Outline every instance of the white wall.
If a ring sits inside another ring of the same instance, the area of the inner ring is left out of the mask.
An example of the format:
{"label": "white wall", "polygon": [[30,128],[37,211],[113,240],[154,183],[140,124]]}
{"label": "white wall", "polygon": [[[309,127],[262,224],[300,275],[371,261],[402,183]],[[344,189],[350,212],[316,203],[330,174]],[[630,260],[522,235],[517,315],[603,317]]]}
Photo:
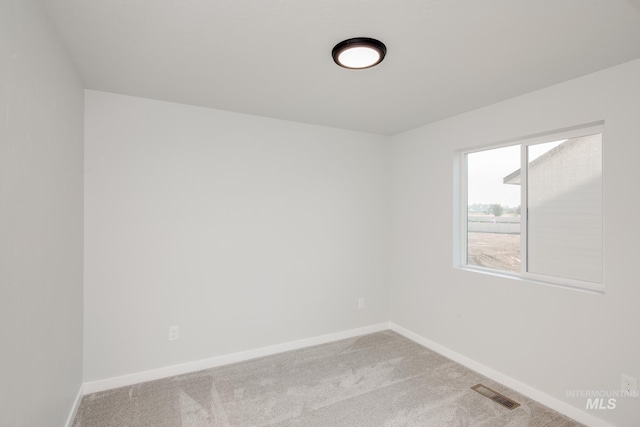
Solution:
{"label": "white wall", "polygon": [[0,1],[0,187],[0,426],[63,426],[71,412],[82,383],[82,359],[83,183],[83,92],[82,85],[38,3],[30,0]]}
{"label": "white wall", "polygon": [[[85,169],[85,381],[93,381],[345,330],[387,321],[389,160],[387,137],[320,127],[88,90],[86,94]],[[172,325],[180,326],[180,339],[169,343],[167,330]],[[366,309],[357,310],[357,299],[366,297]]]}
{"label": "white wall", "polygon": [[[640,339],[637,331],[640,320],[640,285],[637,272],[637,261],[640,257],[640,230],[629,226],[635,224],[640,206],[636,185],[640,177],[640,60],[623,65],[416,129],[392,138],[392,212],[391,311],[391,321],[465,356],[584,410],[586,398],[566,398],[566,390],[619,390],[621,372],[640,379]],[[453,269],[454,151],[592,122],[604,120],[604,264],[605,295],[597,295]],[[594,415],[620,426],[635,426],[640,418],[640,399],[619,398],[616,410],[590,410]]]}

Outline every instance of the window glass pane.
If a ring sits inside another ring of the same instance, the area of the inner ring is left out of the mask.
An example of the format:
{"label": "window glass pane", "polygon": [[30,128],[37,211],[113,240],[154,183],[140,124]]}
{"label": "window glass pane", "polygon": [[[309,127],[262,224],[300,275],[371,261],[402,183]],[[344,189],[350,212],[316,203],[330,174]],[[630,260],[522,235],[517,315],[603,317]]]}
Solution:
{"label": "window glass pane", "polygon": [[528,216],[528,238],[527,247],[529,272],[565,278],[602,283],[602,134],[598,134],[536,145],[528,147],[528,179],[527,194]]}
{"label": "window glass pane", "polygon": [[521,272],[520,222],[520,189],[519,180],[509,176],[520,169],[520,145],[467,154],[467,264],[505,271]]}

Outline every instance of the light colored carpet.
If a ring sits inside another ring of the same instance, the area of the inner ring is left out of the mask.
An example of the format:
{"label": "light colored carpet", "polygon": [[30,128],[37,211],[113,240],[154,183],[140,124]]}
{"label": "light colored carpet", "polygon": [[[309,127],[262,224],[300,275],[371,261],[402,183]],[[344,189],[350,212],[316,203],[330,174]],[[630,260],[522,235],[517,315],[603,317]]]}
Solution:
{"label": "light colored carpet", "polygon": [[[541,427],[576,427],[580,424],[547,408],[391,331],[376,333],[230,365],[88,395],[83,399],[72,427],[248,427],[252,426],[303,427],[375,427],[424,426]],[[469,388],[479,382],[522,404],[510,411]]]}

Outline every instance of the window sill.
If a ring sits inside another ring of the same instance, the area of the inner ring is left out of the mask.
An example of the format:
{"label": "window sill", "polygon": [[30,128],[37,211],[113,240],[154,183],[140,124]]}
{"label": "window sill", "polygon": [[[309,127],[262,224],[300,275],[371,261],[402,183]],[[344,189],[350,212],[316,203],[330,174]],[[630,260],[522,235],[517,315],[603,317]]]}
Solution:
{"label": "window sill", "polygon": [[516,281],[542,285],[554,287],[593,294],[604,295],[605,291],[604,284],[600,284],[577,280],[553,278],[553,280],[547,279],[546,276],[526,276],[516,273],[512,273],[480,267],[466,265],[453,267],[459,270],[515,280]]}

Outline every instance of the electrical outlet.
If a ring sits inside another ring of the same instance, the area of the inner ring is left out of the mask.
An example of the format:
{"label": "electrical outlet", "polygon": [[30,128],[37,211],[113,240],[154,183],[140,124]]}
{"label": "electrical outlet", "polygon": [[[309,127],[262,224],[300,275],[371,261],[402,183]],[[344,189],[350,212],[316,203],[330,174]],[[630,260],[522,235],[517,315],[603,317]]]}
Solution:
{"label": "electrical outlet", "polygon": [[360,297],[358,300],[358,309],[363,309],[365,306],[365,299],[364,297]]}
{"label": "electrical outlet", "polygon": [[630,393],[628,394],[633,397],[638,397],[638,388],[637,379],[633,377],[627,375],[621,374],[621,391],[626,393]]}
{"label": "electrical outlet", "polygon": [[177,326],[171,326],[169,329],[169,341],[174,341],[179,339],[179,327]]}

